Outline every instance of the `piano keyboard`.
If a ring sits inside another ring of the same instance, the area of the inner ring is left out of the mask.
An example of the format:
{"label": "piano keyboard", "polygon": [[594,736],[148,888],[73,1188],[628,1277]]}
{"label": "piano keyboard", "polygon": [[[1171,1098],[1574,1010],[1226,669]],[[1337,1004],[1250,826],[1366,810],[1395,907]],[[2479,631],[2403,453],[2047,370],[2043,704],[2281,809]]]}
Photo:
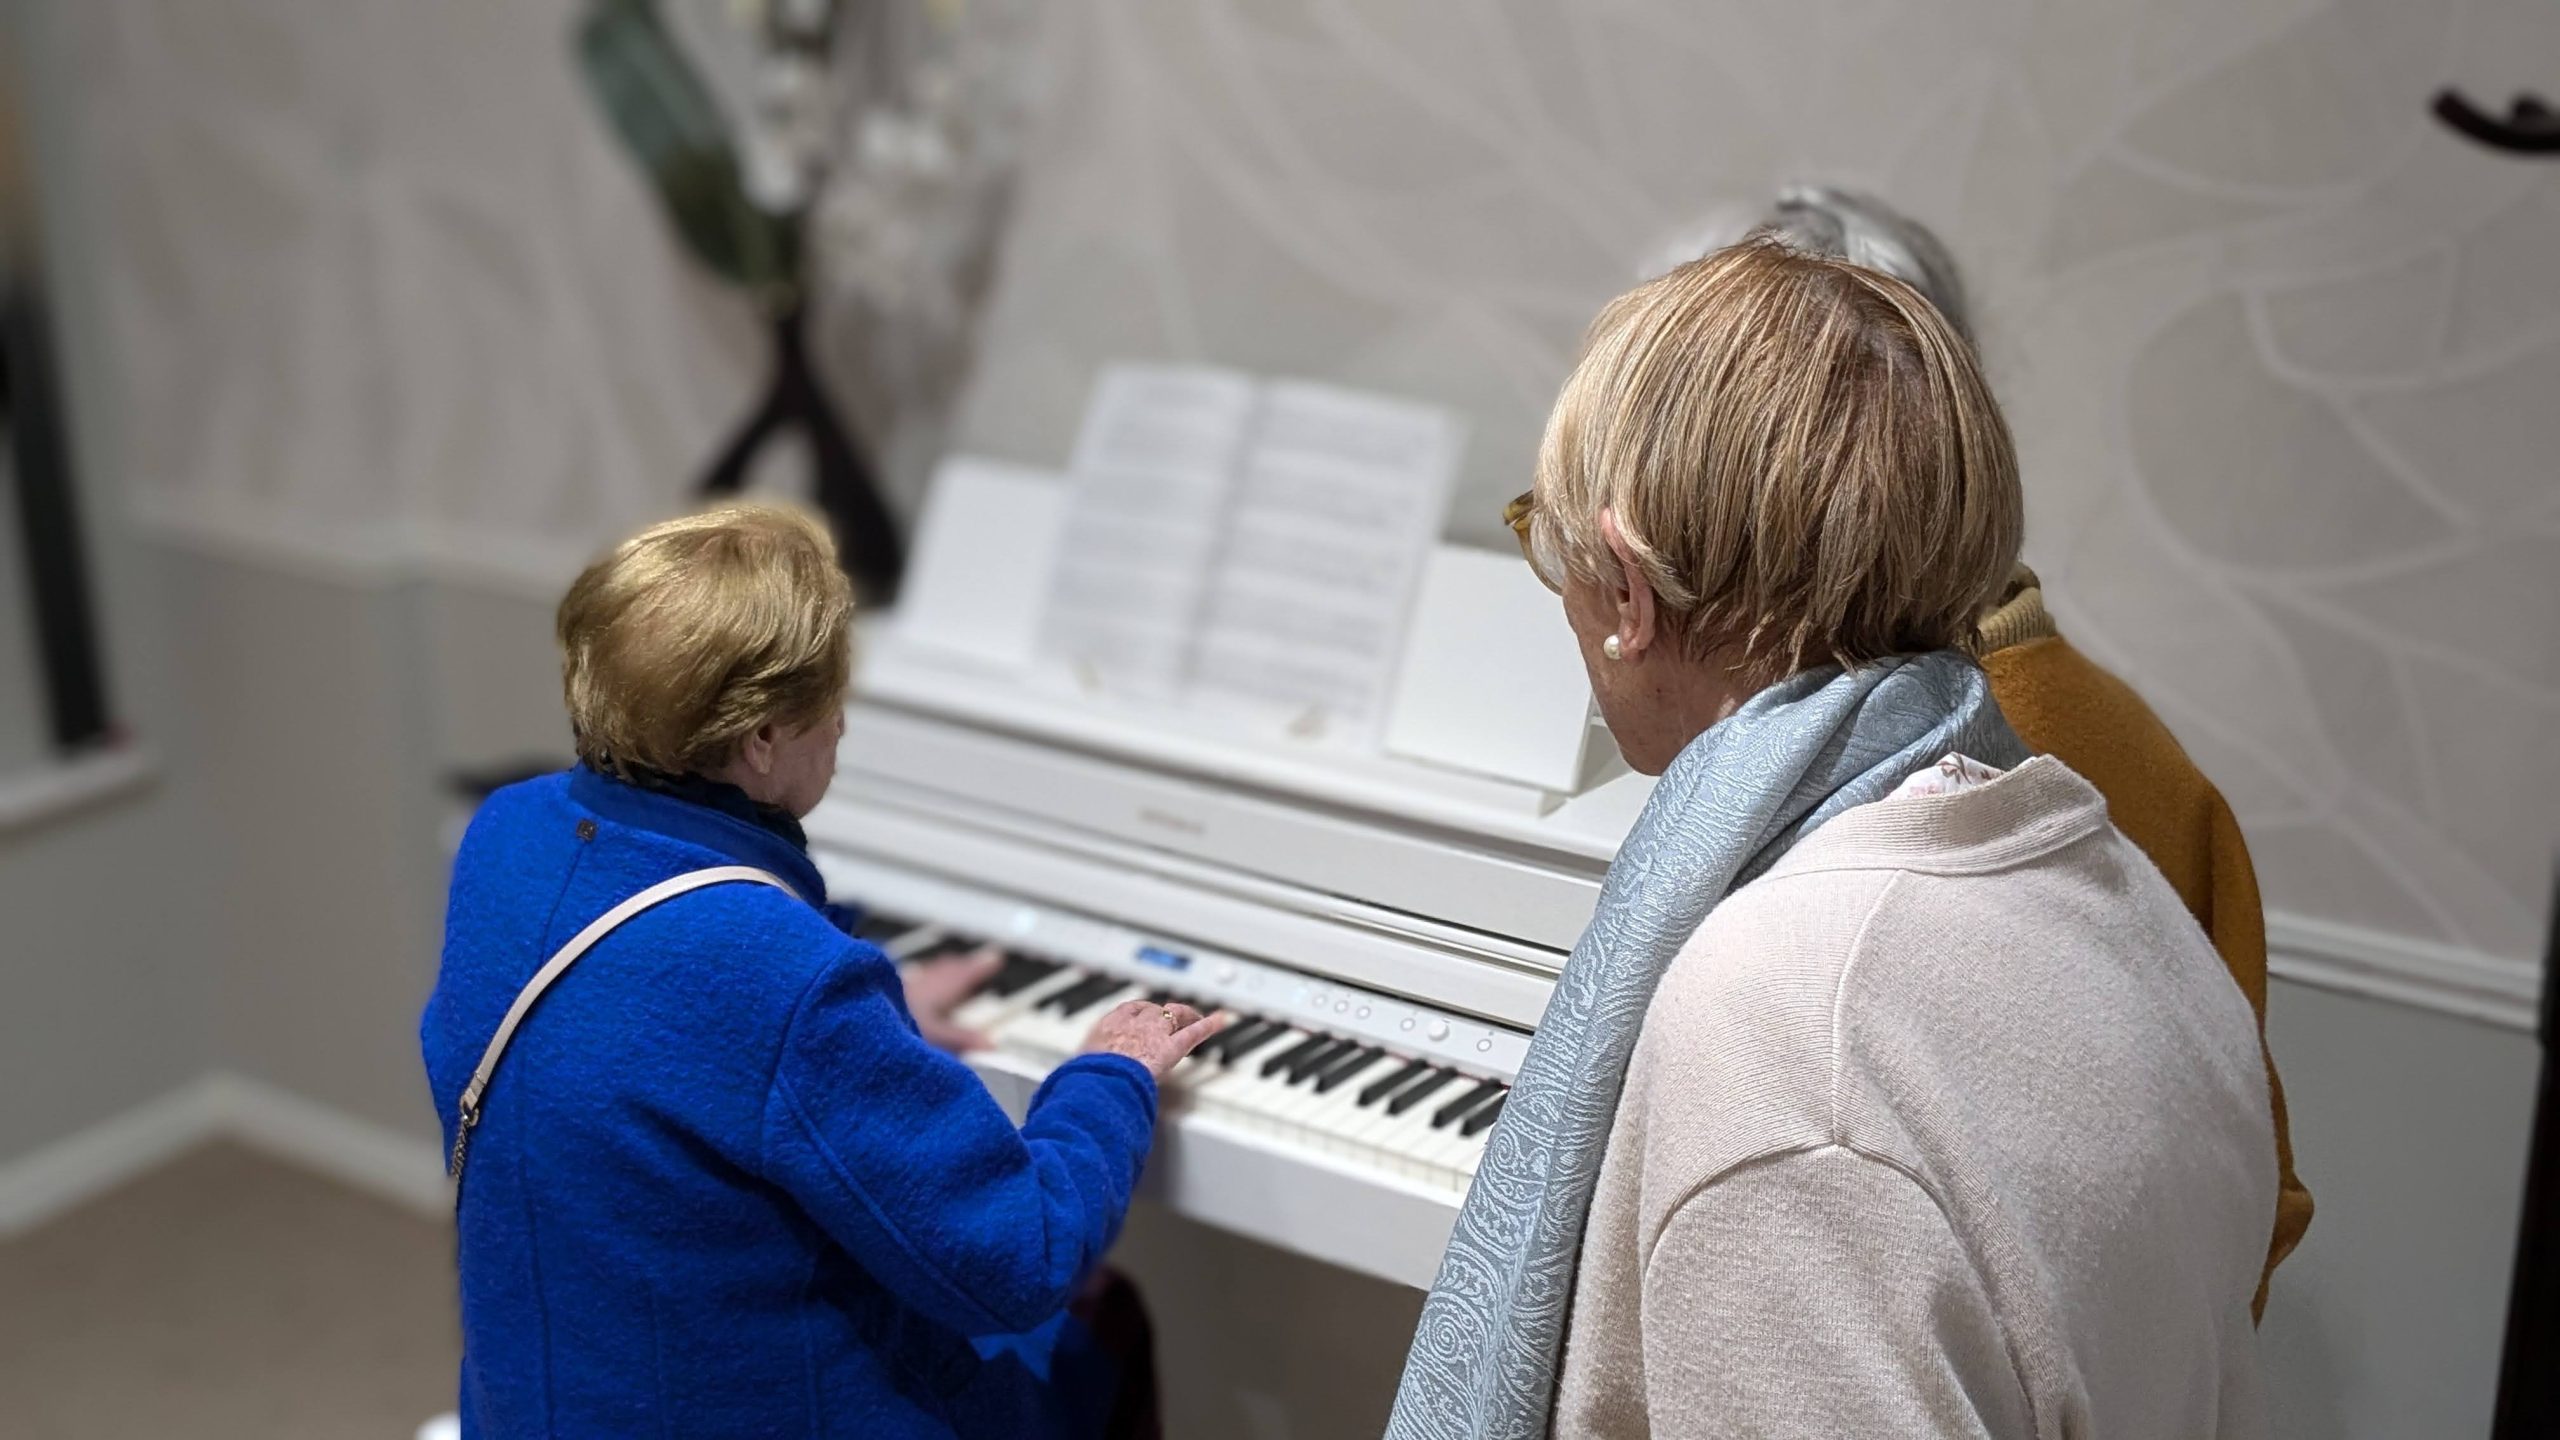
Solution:
{"label": "piano keyboard", "polygon": [[1113,921],[835,855],[824,856],[836,894],[878,906],[859,931],[901,961],[993,944],[1008,957],[989,984],[952,1016],[992,1042],[965,1057],[1017,1121],[1043,1077],[1079,1049],[1096,1019],[1124,999],[1161,997],[1230,1013],[1230,1026],[1179,1065],[1162,1086],[1158,1136],[1139,1194],[1175,1212],[1334,1264],[1418,1287],[1427,1285],[1527,1045],[1527,1031],[1262,960],[1165,939]]}
{"label": "piano keyboard", "polygon": [[[1113,1007],[1132,999],[1228,1010],[1231,1024],[1178,1066],[1162,1087],[1161,1112],[1174,1124],[1198,1117],[1462,1196],[1509,1089],[1504,1082],[1397,1046],[1340,1021],[1355,1014],[1371,1021],[1390,1000],[1337,986],[1308,988],[1294,1007],[1241,1007],[1209,987],[1007,951],[1004,964],[981,993],[953,1013],[954,1022],[986,1035],[999,1053],[1040,1076],[1078,1052],[1094,1023]],[[979,947],[981,940],[922,925],[891,936],[884,949],[916,962]],[[1428,1040],[1433,1022],[1418,1020],[1398,1033]],[[1314,1018],[1331,1006],[1330,1020]]]}

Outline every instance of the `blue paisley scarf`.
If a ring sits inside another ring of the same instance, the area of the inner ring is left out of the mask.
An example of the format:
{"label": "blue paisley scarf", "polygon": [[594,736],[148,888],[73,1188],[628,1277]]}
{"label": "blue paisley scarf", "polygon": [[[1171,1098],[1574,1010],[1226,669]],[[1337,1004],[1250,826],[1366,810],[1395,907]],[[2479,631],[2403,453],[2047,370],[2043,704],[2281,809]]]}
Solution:
{"label": "blue paisley scarf", "polygon": [[1956,652],[1934,652],[1845,671],[1822,666],[1765,690],[1689,744],[1665,772],[1607,874],[1593,919],[1564,968],[1458,1217],[1410,1350],[1387,1433],[1389,1440],[1534,1440],[1547,1434],[1584,1225],[1628,1063],[1660,976],[1706,915],[1728,892],[1765,871],[1803,836],[1844,810],[1887,797],[1902,780],[1956,750],[2002,768],[2022,762],[2026,753],[1992,700],[1984,672]]}

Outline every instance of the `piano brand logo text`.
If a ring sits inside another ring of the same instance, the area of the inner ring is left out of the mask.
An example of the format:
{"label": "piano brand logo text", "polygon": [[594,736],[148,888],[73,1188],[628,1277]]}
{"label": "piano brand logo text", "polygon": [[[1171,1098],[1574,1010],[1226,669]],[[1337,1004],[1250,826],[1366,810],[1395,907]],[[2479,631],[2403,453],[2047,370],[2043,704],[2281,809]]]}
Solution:
{"label": "piano brand logo text", "polygon": [[1152,807],[1142,807],[1137,810],[1137,817],[1142,824],[1154,828],[1172,831],[1186,836],[1195,837],[1205,834],[1205,824],[1200,819]]}

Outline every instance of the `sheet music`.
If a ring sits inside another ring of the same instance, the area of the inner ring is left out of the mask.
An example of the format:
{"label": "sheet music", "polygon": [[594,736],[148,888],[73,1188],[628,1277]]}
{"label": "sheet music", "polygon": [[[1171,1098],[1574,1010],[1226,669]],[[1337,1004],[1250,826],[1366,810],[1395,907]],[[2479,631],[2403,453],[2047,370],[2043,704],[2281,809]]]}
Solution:
{"label": "sheet music", "polygon": [[1209,568],[1220,546],[1243,445],[1256,408],[1256,384],[1246,376],[1210,367],[1113,366],[1099,381],[1069,466],[1074,492],[1050,593],[1041,649],[1085,687],[1132,699],[1171,698],[1183,684],[1208,585]]}
{"label": "sheet music", "polygon": [[1223,550],[1217,556],[1191,668],[1193,705],[1308,738],[1369,746],[1379,735],[1422,562],[1436,540],[1460,442],[1459,427],[1447,411],[1302,381],[1268,386],[1236,484]]}

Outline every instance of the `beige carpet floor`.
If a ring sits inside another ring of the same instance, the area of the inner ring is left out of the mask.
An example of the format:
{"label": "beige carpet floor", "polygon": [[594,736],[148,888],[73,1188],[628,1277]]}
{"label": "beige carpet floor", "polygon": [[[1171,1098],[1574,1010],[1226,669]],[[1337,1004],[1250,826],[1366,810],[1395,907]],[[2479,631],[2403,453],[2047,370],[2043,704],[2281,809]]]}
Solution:
{"label": "beige carpet floor", "polygon": [[448,1228],[436,1222],[231,1145],[199,1150],[0,1247],[0,1434],[15,1440],[409,1440],[425,1417],[452,1407],[458,1353]]}

